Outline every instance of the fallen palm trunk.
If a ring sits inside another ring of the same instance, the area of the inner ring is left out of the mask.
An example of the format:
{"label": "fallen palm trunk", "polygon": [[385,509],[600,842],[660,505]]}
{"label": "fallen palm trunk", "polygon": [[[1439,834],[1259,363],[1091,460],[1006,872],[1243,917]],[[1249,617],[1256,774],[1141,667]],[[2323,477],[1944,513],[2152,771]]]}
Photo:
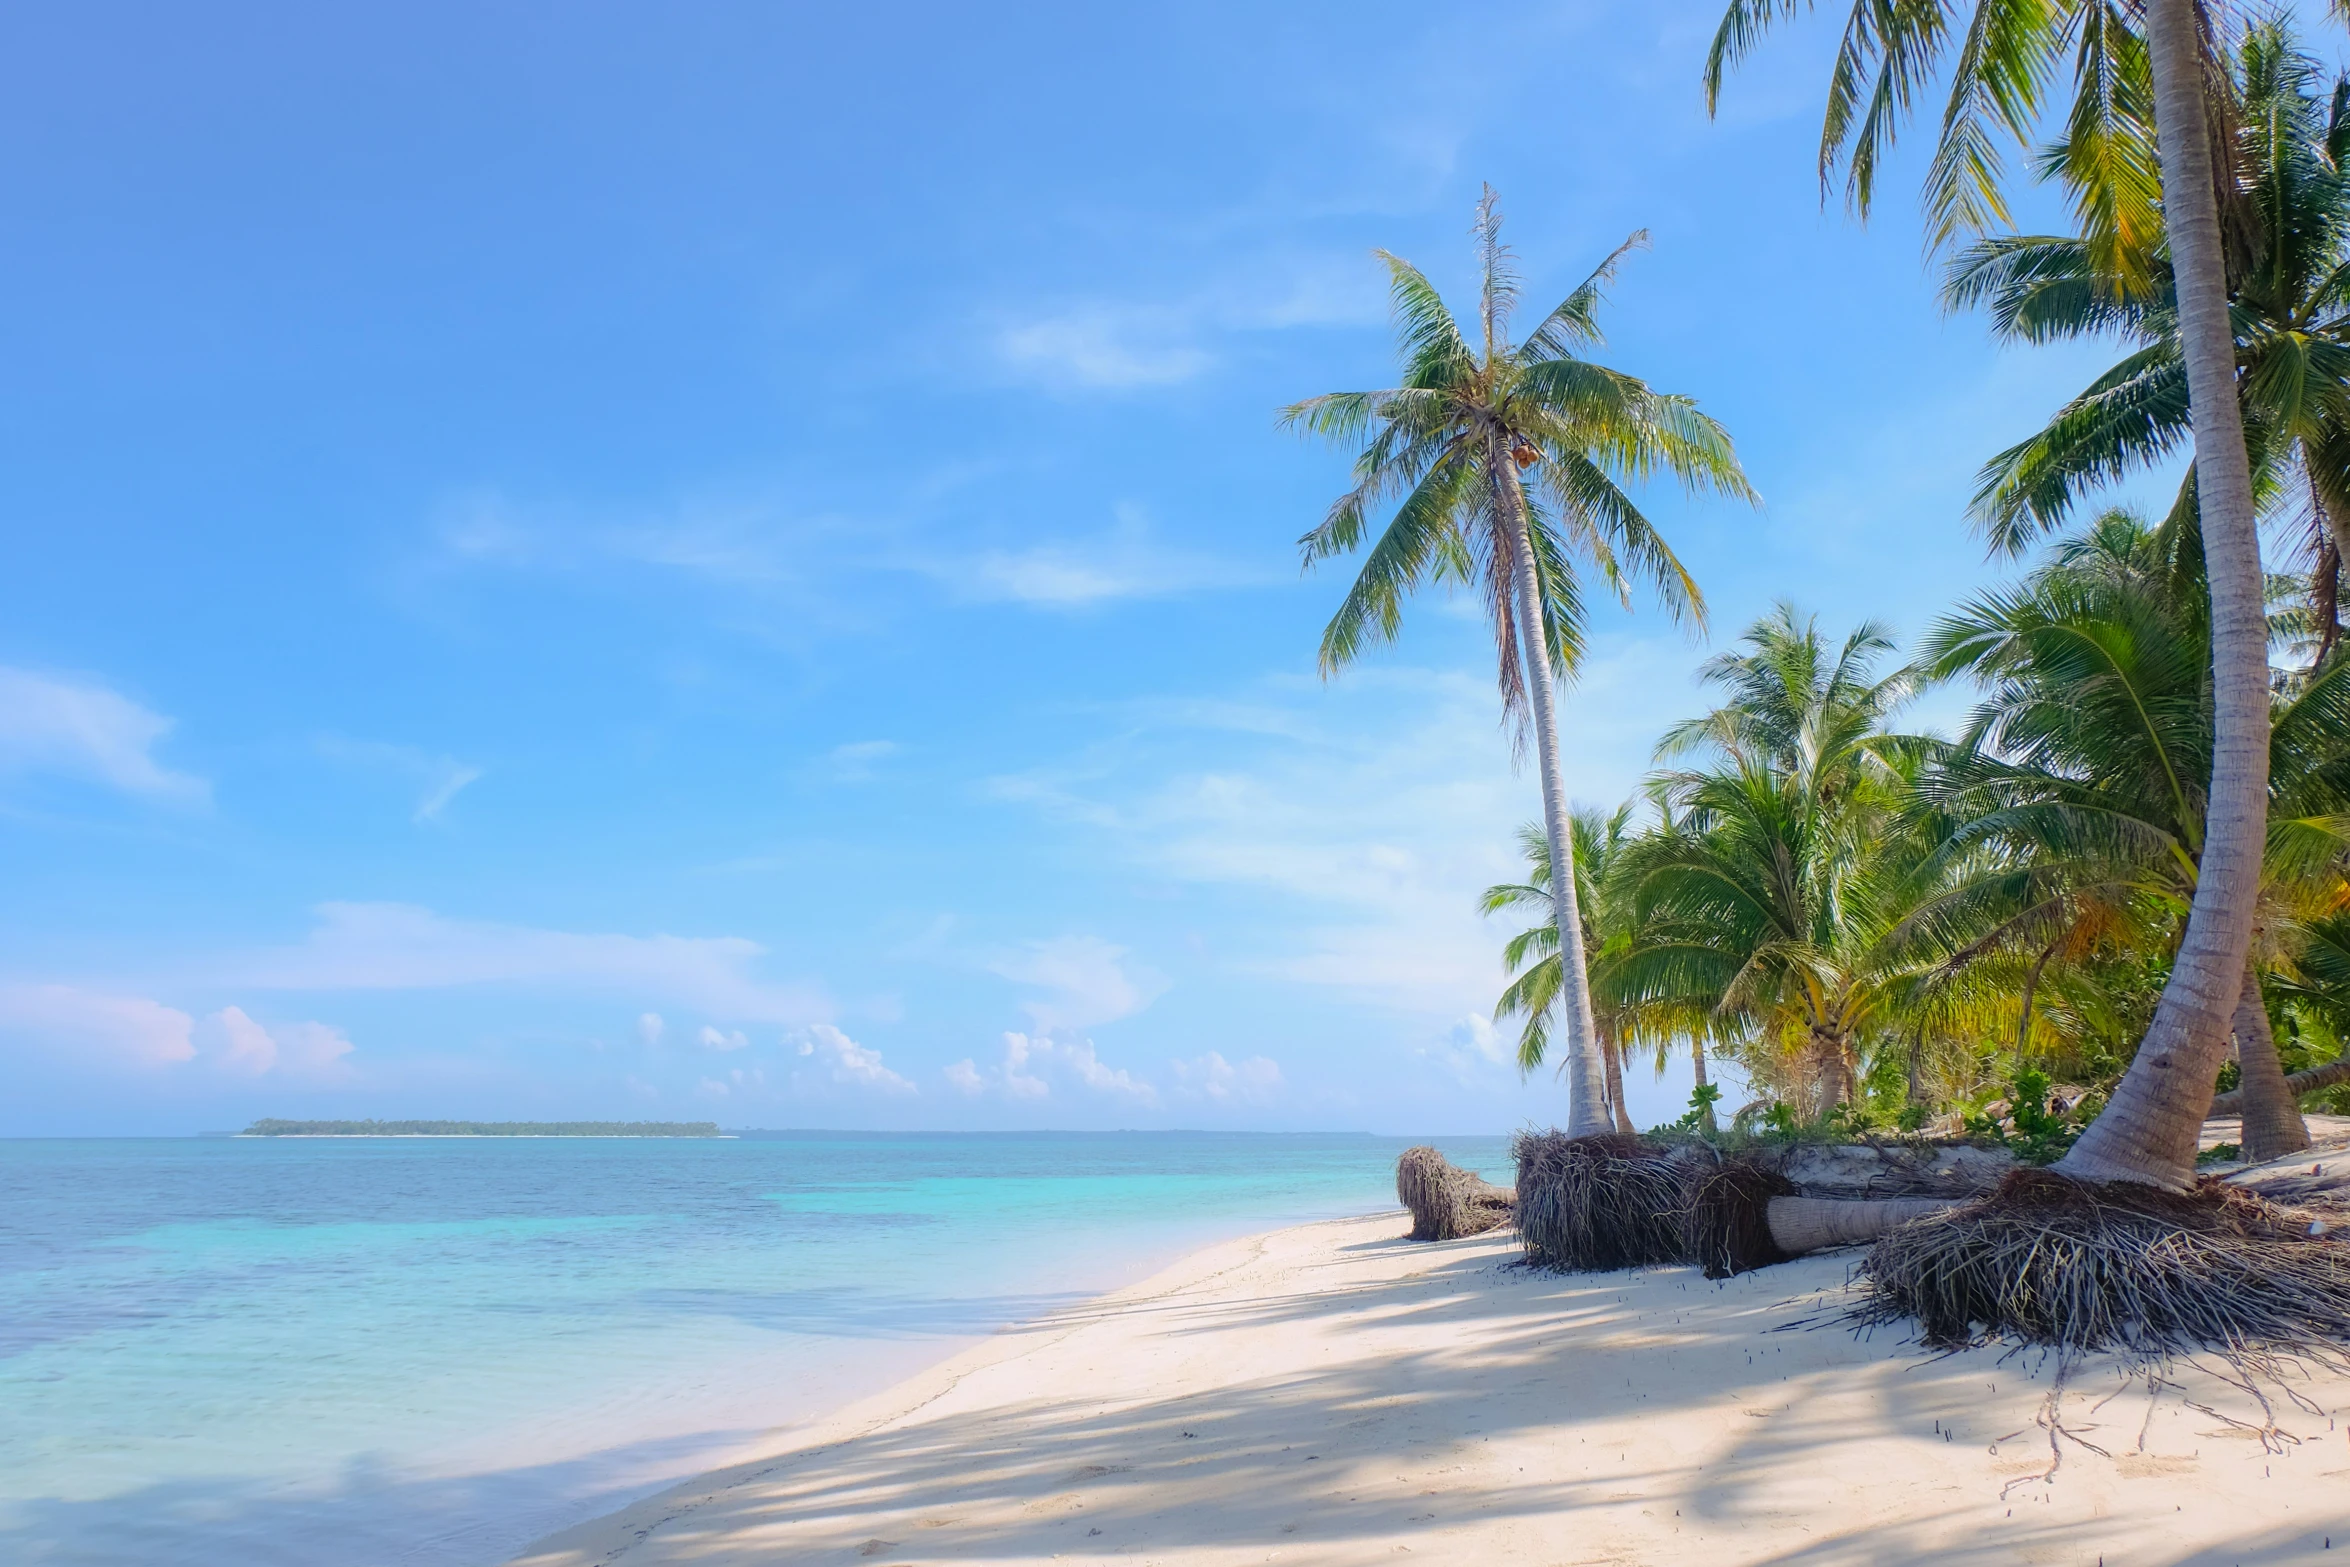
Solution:
{"label": "fallen palm trunk", "polygon": [[1965,1160],[1938,1172],[1934,1149],[1865,1178],[1848,1166],[1839,1178],[1863,1187],[1871,1180],[1908,1190],[1898,1197],[1846,1197],[1809,1194],[1787,1171],[1800,1161],[1781,1155],[1723,1156],[1704,1142],[1667,1146],[1617,1134],[1574,1139],[1555,1131],[1518,1137],[1517,1225],[1529,1263],[1565,1271],[1601,1271],[1662,1264],[1696,1264],[1710,1277],[1726,1277],[1827,1247],[1865,1243],[1914,1218],[1941,1211],[1979,1190],[1984,1172]]}
{"label": "fallen palm trunk", "polygon": [[[2350,1082],[2350,1055],[2331,1062],[2288,1075],[2284,1079],[2286,1090],[2295,1097]],[[2243,1112],[2241,1089],[2215,1095],[2205,1119],[2241,1116]]]}
{"label": "fallen palm trunk", "polygon": [[1869,1243],[1912,1220],[1946,1212],[1957,1205],[1951,1200],[1936,1198],[1847,1199],[1782,1196],[1769,1200],[1766,1218],[1773,1243],[1790,1257],[1833,1247]]}
{"label": "fallen palm trunk", "polygon": [[1960,1200],[1990,1192],[2018,1164],[2013,1154],[2005,1149],[1967,1144],[1916,1144],[1900,1142],[1864,1142],[1838,1145],[1798,1144],[1771,1154],[1750,1154],[1745,1157],[1763,1159],[1791,1181],[1796,1192],[1808,1197],[1871,1198],[1938,1198]]}
{"label": "fallen palm trunk", "polygon": [[1511,1222],[1514,1194],[1448,1162],[1436,1148],[1422,1145],[1406,1150],[1398,1159],[1396,1180],[1399,1199],[1414,1217],[1409,1239],[1425,1241],[1447,1240],[1484,1233]]}

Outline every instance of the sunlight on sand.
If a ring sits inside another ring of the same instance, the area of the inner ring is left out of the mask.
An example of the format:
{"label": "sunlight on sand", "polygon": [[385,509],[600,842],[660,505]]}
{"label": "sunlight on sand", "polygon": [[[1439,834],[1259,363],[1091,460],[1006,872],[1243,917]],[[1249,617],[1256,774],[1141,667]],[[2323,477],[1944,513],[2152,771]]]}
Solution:
{"label": "sunlight on sand", "polygon": [[1127,1561],[1169,1564],[1426,1560],[1513,1564],[2015,1562],[2280,1564],[2350,1543],[2350,1381],[2320,1378],[2295,1389],[2311,1407],[2278,1404],[2282,1431],[2262,1441],[2256,1403],[2218,1379],[2189,1369],[2154,1396],[2093,1367],[2076,1375],[2061,1402],[2062,1463],[2053,1475],[2046,1367],[1984,1350],[1929,1360],[1912,1346],[1815,1323],[1839,1304],[1853,1253],[1818,1257],[1715,1285],[1687,1269],[1561,1277],[1522,1269],[1507,1234],[1430,1246],[1403,1242],[1400,1214],[1306,1226],[1206,1250],[1133,1289],[999,1336],[820,1426],[790,1451],[714,1474],[542,1543],[520,1559],[534,1567],[801,1562]]}

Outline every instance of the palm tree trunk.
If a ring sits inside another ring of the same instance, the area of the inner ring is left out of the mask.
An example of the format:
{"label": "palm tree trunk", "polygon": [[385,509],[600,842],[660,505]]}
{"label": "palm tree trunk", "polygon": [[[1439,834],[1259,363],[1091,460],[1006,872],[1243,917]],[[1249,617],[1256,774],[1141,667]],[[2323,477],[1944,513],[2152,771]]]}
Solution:
{"label": "palm tree trunk", "polygon": [[[1694,1081],[1693,1086],[1699,1089],[1709,1085],[1707,1060],[1702,1039],[1692,1037],[1690,1044]],[[1711,1103],[1707,1101],[1702,1110],[1702,1128],[1710,1134],[1719,1132],[1718,1122]]]}
{"label": "palm tree trunk", "polygon": [[[2333,1061],[2288,1075],[2284,1079],[2285,1089],[2298,1107],[2299,1097],[2350,1082],[2350,1046],[2345,1046],[2345,1053]],[[2240,1089],[2214,1096],[2208,1119],[2241,1115],[2243,1111],[2243,1096]]]}
{"label": "palm tree trunk", "polygon": [[2248,964],[2235,1013],[2234,1034],[2240,1070],[2242,1109],[2242,1155],[2256,1164],[2308,1148],[2312,1141],[2281,1067],[2268,1018],[2257,971]]}
{"label": "palm tree trunk", "polygon": [[2029,1065],[2029,1041],[2035,993],[2044,968],[2056,949],[2057,943],[2053,942],[2038,954],[2029,969],[2021,993],[2020,1016],[2015,1053],[2017,1071],[2021,1071]]}
{"label": "palm tree trunk", "polygon": [[1590,995],[1575,877],[1570,819],[1560,768],[1551,664],[1526,502],[1510,452],[1498,439],[1489,445],[1488,464],[1513,550],[1512,574],[1517,602],[1518,631],[1535,728],[1546,834],[1550,849],[1554,915],[1560,939],[1560,1008],[1565,1026],[1565,1075],[1569,1090],[1568,1136],[1595,1136],[1611,1130],[1605,1078]]}
{"label": "palm tree trunk", "polygon": [[1806,1069],[1807,1087],[1813,1102],[1809,1107],[1812,1119],[1822,1119],[1840,1103],[1853,1103],[1855,1093],[1847,1043],[1844,1037],[1817,1025],[1812,1027]]}
{"label": "palm tree trunk", "polygon": [[1622,1062],[1622,1049],[1614,1039],[1602,1034],[1602,1045],[1607,1093],[1616,1132],[1630,1135],[1636,1132],[1624,1101]]}
{"label": "palm tree trunk", "polygon": [[2056,1168],[2081,1180],[2134,1181],[2182,1191],[2192,1182],[2200,1127],[2223,1056],[2251,937],[2264,837],[2269,736],[2267,638],[2256,518],[2241,420],[2194,0],[2147,0],[2144,15],[2155,93],[2164,202],[2192,414],[2199,506],[2212,615],[2214,747],[2204,849],[2187,928],[2149,1031],[2110,1103]]}
{"label": "palm tree trunk", "polygon": [[1898,1225],[1955,1207],[1955,1199],[1835,1199],[1782,1196],[1768,1198],[1765,1217],[1774,1243],[1791,1256],[1831,1247],[1872,1241]]}

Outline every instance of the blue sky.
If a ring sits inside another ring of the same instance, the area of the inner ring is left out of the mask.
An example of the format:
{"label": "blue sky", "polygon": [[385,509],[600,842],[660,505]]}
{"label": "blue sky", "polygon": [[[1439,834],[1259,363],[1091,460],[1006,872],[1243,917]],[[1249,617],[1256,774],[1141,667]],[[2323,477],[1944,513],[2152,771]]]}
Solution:
{"label": "blue sky", "polygon": [[[1865,230],[1820,203],[1812,159],[1829,33],[1815,22],[1772,41],[1708,122],[1696,83],[1716,4],[1496,4],[1458,11],[1353,4],[1173,7],[71,7],[14,17],[0,59],[0,857],[0,1134],[196,1131],[264,1114],[681,1117],[745,1126],[1215,1126],[1468,1132],[1555,1119],[1562,1088],[1519,1076],[1488,1024],[1505,931],[1472,912],[1538,798],[1511,762],[1472,605],[1423,600],[1397,646],[1325,685],[1311,655],[1345,574],[1299,575],[1293,543],[1342,484],[1346,458],[1277,433],[1273,409],[1313,392],[1385,383],[1391,359],[1375,245],[1412,257],[1465,298],[1478,186],[1499,187],[1533,306],[1545,306],[1636,227],[1654,236],[1615,291],[1607,358],[1723,419],[1767,505],[1648,498],[1711,599],[1715,645],[1784,595],[1841,627],[1868,613],[1910,635],[1989,571],[1962,515],[1973,469],[2086,378],[2097,352],[1996,352],[1976,320],[1939,314],[1906,175]],[[1663,724],[1694,709],[1700,644],[1652,614],[1607,615],[1566,710],[1567,772],[1578,799],[1623,798]],[[1632,1093],[1642,1120],[1670,1115],[1687,1090],[1684,1069]]]}

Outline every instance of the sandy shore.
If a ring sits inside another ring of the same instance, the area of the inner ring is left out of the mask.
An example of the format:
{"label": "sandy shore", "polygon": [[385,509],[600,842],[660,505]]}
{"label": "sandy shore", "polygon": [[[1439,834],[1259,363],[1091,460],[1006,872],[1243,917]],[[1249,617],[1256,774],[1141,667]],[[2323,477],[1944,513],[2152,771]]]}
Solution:
{"label": "sandy shore", "polygon": [[535,1567],[1076,1561],[1165,1564],[1439,1562],[1494,1564],[1805,1563],[2350,1564],[2350,1378],[2304,1382],[2264,1442],[2254,1402],[2216,1377],[2189,1369],[2154,1395],[2105,1371],[2081,1374],[2057,1405],[2068,1439],[2053,1475],[2047,1370],[1984,1351],[1931,1360],[1892,1338],[1805,1325],[1842,1300],[1851,1254],[1831,1254],[1713,1285],[1689,1269],[1560,1277],[1517,1268],[1507,1235],[1431,1246],[1405,1243],[1397,1214],[1300,1227],[1212,1248],[1089,1306],[1008,1331],[816,1427],[789,1450],[702,1478],[541,1543],[518,1560]]}

